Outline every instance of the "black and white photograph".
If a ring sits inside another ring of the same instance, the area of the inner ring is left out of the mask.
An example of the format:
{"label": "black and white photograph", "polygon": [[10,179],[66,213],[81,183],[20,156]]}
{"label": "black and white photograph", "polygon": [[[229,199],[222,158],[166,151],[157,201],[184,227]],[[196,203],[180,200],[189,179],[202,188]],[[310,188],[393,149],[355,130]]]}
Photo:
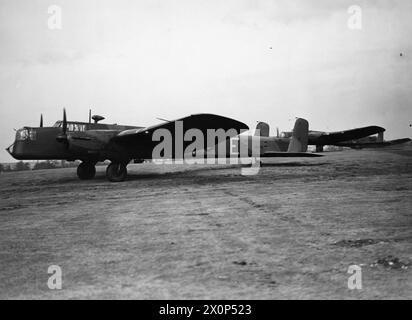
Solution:
{"label": "black and white photograph", "polygon": [[0,300],[112,300],[157,301],[150,318],[168,319],[222,316],[248,318],[262,311],[252,301],[304,300],[412,300],[412,2],[407,0],[11,0],[0,0]]}

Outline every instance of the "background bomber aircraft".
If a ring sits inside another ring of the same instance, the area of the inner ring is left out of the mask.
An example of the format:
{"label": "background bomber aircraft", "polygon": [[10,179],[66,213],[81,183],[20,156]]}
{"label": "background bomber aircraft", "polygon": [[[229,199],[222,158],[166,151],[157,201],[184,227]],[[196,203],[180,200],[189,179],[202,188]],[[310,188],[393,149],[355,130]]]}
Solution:
{"label": "background bomber aircraft", "polygon": [[[364,127],[334,132],[329,132],[309,130],[308,133],[308,145],[312,145],[316,146],[316,152],[322,152],[325,145],[331,145],[343,147],[348,147],[357,149],[366,148],[372,148],[381,147],[404,143],[412,140],[407,138],[388,141],[384,141],[383,134],[386,130],[384,128],[377,126],[368,126]],[[279,129],[277,129],[276,136],[270,137],[269,133],[270,129],[269,125],[264,122],[259,122],[256,127],[261,137],[269,137],[276,141],[282,151],[287,150],[289,138],[292,136],[292,132],[287,132],[289,131],[279,133]],[[376,134],[378,136],[371,136]]]}
{"label": "background bomber aircraft", "polygon": [[[254,135],[240,135],[235,138],[239,144],[239,149],[248,150],[248,157],[255,157],[265,158],[274,157],[318,157],[323,155],[307,152],[309,139],[309,124],[307,120],[301,118],[297,118],[294,125],[293,131],[291,131],[289,137],[280,139],[269,136],[269,130],[261,125],[258,124]],[[226,157],[229,158],[233,145],[231,141],[226,141],[226,148],[227,152]]]}
{"label": "background bomber aircraft", "polygon": [[[172,135],[174,149],[175,147],[175,124],[179,121],[183,124],[184,130],[199,129],[206,137],[208,129],[231,131],[233,134],[228,134],[226,141],[249,129],[247,125],[236,120],[213,114],[198,114],[148,127],[131,126],[99,123],[104,117],[96,115],[92,117],[89,112],[89,122],[67,121],[66,113],[64,109],[62,121],[58,121],[51,127],[44,127],[42,115],[39,127],[27,127],[17,130],[14,143],[6,149],[12,157],[18,160],[64,160],[71,161],[80,160],[81,164],[77,167],[77,174],[80,179],[85,180],[94,178],[96,172],[95,165],[99,162],[110,160],[111,162],[106,171],[107,179],[114,182],[124,181],[127,176],[127,166],[130,161],[141,162],[147,159],[153,159],[152,153],[158,142],[152,139],[154,132],[159,129],[167,129]],[[261,157],[284,156],[289,157],[318,156],[314,154],[306,153],[308,137],[308,122],[303,119],[298,119],[288,143],[287,152],[282,152],[278,146],[268,141],[262,140],[258,153]],[[239,139],[239,143],[247,144],[258,137],[247,137]],[[192,141],[183,141],[183,148],[187,147]],[[248,156],[252,156],[249,144],[248,147]],[[203,155],[207,155],[207,150]]]}

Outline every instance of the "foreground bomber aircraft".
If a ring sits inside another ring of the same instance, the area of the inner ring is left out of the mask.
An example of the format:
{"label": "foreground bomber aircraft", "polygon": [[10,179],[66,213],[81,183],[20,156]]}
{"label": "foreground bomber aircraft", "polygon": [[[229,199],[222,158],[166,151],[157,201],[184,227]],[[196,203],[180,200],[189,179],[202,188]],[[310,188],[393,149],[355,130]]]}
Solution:
{"label": "foreground bomber aircraft", "polygon": [[[89,114],[89,122],[67,122],[66,111],[63,110],[63,121],[57,121],[53,127],[43,127],[43,116],[41,118],[39,127],[27,127],[17,130],[15,141],[7,150],[11,156],[18,160],[62,160],[73,161],[78,160],[82,161],[77,170],[78,177],[83,180],[94,178],[96,171],[95,166],[97,162],[110,160],[111,164],[107,167],[106,176],[111,181],[117,182],[125,180],[127,173],[127,165],[132,159],[139,163],[146,159],[152,159],[152,152],[160,140],[153,141],[153,134],[157,129],[169,131],[173,140],[172,146],[175,150],[175,124],[179,121],[186,131],[193,129],[199,129],[206,137],[206,131],[212,129],[222,129],[226,131],[231,130],[231,136],[237,136],[241,131],[248,130],[248,126],[241,122],[228,118],[211,114],[198,114],[148,127],[141,127],[98,123],[105,118],[96,115],[92,117]],[[189,145],[192,141],[182,141],[182,147]],[[90,123],[92,118],[95,123]]]}
{"label": "foreground bomber aircraft", "polygon": [[[322,152],[325,145],[346,146],[350,146],[355,147],[360,145],[355,142],[358,139],[364,138],[375,134],[379,134],[381,140],[383,140],[383,136],[384,128],[377,126],[369,126],[365,127],[341,131],[336,132],[308,131],[308,145],[316,145],[316,152]],[[293,132],[283,132],[279,134],[279,130],[277,132],[276,140],[280,146],[283,146],[282,150],[286,150],[289,139]],[[258,122],[256,129],[260,129],[260,135],[268,137],[269,135],[269,125],[264,122]]]}

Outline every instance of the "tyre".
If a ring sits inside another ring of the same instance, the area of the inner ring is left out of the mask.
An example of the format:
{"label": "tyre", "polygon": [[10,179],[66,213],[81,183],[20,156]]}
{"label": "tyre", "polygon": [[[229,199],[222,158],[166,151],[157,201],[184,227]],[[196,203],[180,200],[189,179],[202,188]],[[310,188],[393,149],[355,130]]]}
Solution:
{"label": "tyre", "polygon": [[111,163],[107,168],[106,173],[107,179],[112,182],[121,182],[125,180],[127,176],[127,169],[126,165],[117,163]]}
{"label": "tyre", "polygon": [[80,180],[89,180],[94,178],[96,173],[95,165],[90,163],[83,162],[78,166],[77,170],[77,174]]}

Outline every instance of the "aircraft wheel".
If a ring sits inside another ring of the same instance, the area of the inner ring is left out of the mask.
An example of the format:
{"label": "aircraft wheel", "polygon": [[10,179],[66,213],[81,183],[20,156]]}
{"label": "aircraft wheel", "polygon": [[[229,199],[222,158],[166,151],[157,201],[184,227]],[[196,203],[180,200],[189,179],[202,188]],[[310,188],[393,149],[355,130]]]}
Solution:
{"label": "aircraft wheel", "polygon": [[77,170],[77,174],[80,180],[89,180],[94,178],[96,173],[96,169],[94,164],[90,163],[83,162],[78,166]]}
{"label": "aircraft wheel", "polygon": [[127,176],[127,168],[125,164],[115,163],[111,163],[107,168],[106,173],[107,179],[112,182],[121,182],[125,180]]}

